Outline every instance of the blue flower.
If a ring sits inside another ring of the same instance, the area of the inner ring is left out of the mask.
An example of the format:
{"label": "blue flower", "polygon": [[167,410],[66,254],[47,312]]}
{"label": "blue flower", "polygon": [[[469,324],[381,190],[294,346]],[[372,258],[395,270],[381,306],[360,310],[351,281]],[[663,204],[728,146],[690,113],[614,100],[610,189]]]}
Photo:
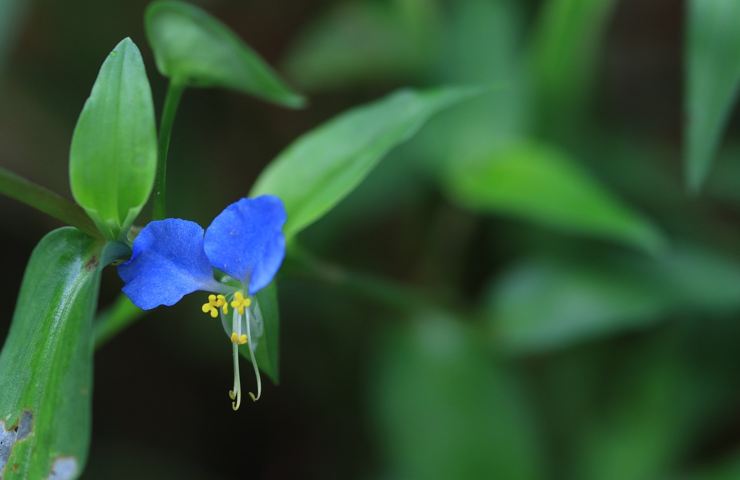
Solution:
{"label": "blue flower", "polygon": [[[211,292],[201,310],[213,318],[220,317],[232,345],[234,368],[234,388],[229,392],[234,410],[238,409],[241,401],[238,354],[238,346],[247,344],[257,380],[257,395],[249,394],[256,401],[261,394],[261,383],[254,354],[258,341],[262,334],[262,317],[254,295],[271,282],[280,267],[285,255],[285,241],[282,230],[286,220],[286,213],[282,201],[274,196],[265,195],[251,199],[244,198],[226,207],[205,230],[195,222],[172,218],[149,223],[135,239],[131,258],[117,268],[119,275],[124,282],[123,292],[140,308],[147,310],[163,305],[172,306],[188,294],[197,291]],[[229,323],[229,305],[232,310]]]}

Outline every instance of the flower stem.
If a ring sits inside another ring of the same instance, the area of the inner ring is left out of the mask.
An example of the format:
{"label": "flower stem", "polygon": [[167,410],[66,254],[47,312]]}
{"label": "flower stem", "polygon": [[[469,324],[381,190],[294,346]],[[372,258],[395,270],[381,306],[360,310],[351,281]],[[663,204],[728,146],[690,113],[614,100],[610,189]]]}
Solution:
{"label": "flower stem", "polygon": [[153,211],[153,219],[156,220],[166,218],[166,190],[167,160],[172,130],[176,113],[186,85],[173,81],[169,83],[161,118],[158,143],[158,156],[157,171],[154,190]]}
{"label": "flower stem", "polygon": [[82,208],[54,192],[19,176],[4,168],[0,167],[0,193],[30,206],[67,224],[71,225],[96,238],[100,237],[98,230]]}

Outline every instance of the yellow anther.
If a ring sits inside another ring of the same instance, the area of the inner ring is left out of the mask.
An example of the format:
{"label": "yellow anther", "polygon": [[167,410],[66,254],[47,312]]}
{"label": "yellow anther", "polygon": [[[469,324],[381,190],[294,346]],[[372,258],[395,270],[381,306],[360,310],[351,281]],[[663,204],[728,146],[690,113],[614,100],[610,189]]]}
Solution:
{"label": "yellow anther", "polygon": [[218,317],[219,308],[221,308],[224,314],[228,314],[228,306],[224,295],[216,295],[212,294],[208,296],[208,303],[202,304],[202,309],[203,313],[208,313],[213,318]]}
{"label": "yellow anther", "polygon": [[240,335],[236,332],[232,332],[231,336],[230,337],[232,343],[240,345],[244,345],[244,344],[248,343],[248,338],[246,334],[242,334]]}
{"label": "yellow anther", "polygon": [[232,308],[236,309],[240,315],[244,315],[244,309],[249,307],[251,304],[251,299],[247,297],[246,298],[240,290],[234,294],[234,298],[230,304]]}

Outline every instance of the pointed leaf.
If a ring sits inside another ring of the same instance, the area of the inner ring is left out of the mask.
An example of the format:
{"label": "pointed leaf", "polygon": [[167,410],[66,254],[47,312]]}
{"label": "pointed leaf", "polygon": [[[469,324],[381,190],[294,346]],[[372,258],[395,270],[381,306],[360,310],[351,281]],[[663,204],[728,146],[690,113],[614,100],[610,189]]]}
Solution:
{"label": "pointed leaf", "polygon": [[481,157],[452,163],[448,177],[450,194],[462,204],[477,211],[500,213],[551,226],[562,230],[596,236],[621,242],[655,252],[662,246],[663,240],[658,230],[643,217],[618,201],[582,170],[568,157],[557,149],[544,145],[525,143],[511,146]]}
{"label": "pointed leaf", "polygon": [[572,345],[628,330],[644,329],[667,317],[691,312],[698,315],[727,314],[740,309],[740,264],[728,257],[694,248],[674,247],[656,258],[616,255],[604,257],[590,256],[586,262],[582,258],[532,259],[518,265],[498,276],[489,293],[485,312],[494,340],[507,350],[516,353],[540,352],[566,348]]}
{"label": "pointed leaf", "polygon": [[157,159],[157,143],[152,96],[141,55],[137,47],[130,39],[126,38],[118,44],[103,63],[91,93],[85,104],[74,131],[70,154],[70,179],[72,192],[76,201],[83,207],[108,239],[118,239],[131,225],[150,195],[153,185]]}
{"label": "pointed leaf", "polygon": [[161,73],[176,83],[192,86],[228,88],[243,92],[289,107],[301,107],[304,103],[303,97],[291,90],[261,58],[221,22],[196,6],[177,1],[156,1],[147,8],[145,19],[146,32],[154,53],[157,66]]}
{"label": "pointed leaf", "polygon": [[250,195],[272,194],[279,196],[284,203],[289,216],[284,230],[287,238],[291,237],[324,215],[355,188],[390,150],[413,136],[431,116],[443,109],[471,97],[477,90],[449,88],[422,92],[410,90],[399,91],[373,103],[346,112],[302,136],[279,155],[260,176]]}
{"label": "pointed leaf", "polygon": [[685,104],[687,119],[685,138],[685,147],[687,178],[689,186],[696,191],[700,188],[708,173],[732,107],[735,103],[740,82],[740,29],[737,22],[740,17],[740,2],[733,0],[689,0],[687,16],[686,77]]}
{"label": "pointed leaf", "polygon": [[76,229],[68,227],[51,232],[36,247],[27,267],[9,333],[0,356],[0,476],[6,480],[46,478],[63,479],[76,478],[82,472],[88,452],[91,424],[92,357],[93,348],[92,317],[96,306],[100,275],[98,265],[100,245]]}

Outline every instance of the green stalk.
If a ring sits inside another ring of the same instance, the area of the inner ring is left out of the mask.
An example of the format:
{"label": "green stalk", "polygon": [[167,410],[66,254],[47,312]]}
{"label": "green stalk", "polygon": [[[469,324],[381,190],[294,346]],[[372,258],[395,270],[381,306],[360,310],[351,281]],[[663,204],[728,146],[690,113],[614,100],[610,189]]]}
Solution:
{"label": "green stalk", "polygon": [[157,171],[154,190],[153,211],[153,219],[156,220],[166,218],[166,186],[167,164],[168,153],[172,130],[176,113],[185,88],[185,84],[175,81],[171,81],[168,88],[162,113],[159,135],[158,146],[158,156]]}
{"label": "green stalk", "polygon": [[291,244],[287,261],[298,267],[309,277],[346,290],[392,308],[402,311],[409,311],[434,308],[449,309],[453,307],[450,300],[439,295],[433,295],[410,286],[404,285],[385,278],[366,273],[349,270],[337,265],[326,262],[295,244]]}
{"label": "green stalk", "polygon": [[54,192],[19,176],[4,168],[0,167],[0,193],[30,206],[66,224],[71,225],[94,237],[99,238],[100,234],[94,224],[82,208]]}

